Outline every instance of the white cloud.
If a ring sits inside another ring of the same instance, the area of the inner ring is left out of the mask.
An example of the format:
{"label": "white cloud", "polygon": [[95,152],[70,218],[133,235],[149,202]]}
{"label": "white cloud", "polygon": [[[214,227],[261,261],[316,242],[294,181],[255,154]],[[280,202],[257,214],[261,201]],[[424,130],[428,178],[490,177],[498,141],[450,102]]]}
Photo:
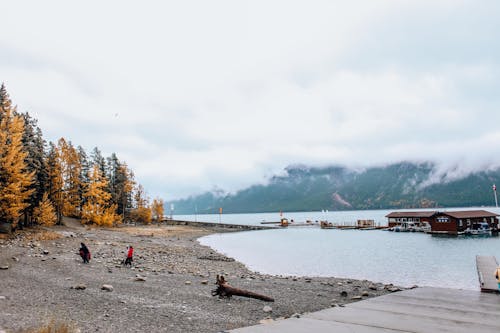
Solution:
{"label": "white cloud", "polygon": [[[291,164],[325,165],[339,163],[360,167],[403,160],[434,160],[461,172],[499,163],[495,158],[500,151],[497,147],[500,99],[497,92],[500,54],[498,44],[500,23],[495,16],[499,6],[493,1],[484,1],[480,7],[473,1],[306,1],[192,1],[174,2],[88,1],[79,5],[62,1],[32,1],[27,11],[25,2],[4,4],[0,40],[0,80],[5,82],[14,102],[37,118],[48,140],[56,140],[62,136],[88,149],[97,146],[106,154],[113,152],[127,162],[152,196],[178,197],[220,186],[230,192],[260,181]],[[467,167],[454,168],[458,161]]]}

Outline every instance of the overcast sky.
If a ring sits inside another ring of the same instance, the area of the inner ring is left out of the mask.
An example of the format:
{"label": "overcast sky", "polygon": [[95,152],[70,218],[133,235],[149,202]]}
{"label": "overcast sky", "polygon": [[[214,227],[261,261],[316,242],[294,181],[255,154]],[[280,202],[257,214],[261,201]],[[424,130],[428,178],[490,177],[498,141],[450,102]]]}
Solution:
{"label": "overcast sky", "polygon": [[218,187],[230,192],[264,181],[291,164],[318,166],[341,164],[358,168],[406,160],[439,162],[443,169],[451,167],[458,173],[500,164],[500,1],[421,0],[411,1],[185,1],[37,1],[6,1],[2,3],[0,25],[0,78],[21,112],[27,111],[37,119],[46,139],[55,141],[62,136],[89,151],[97,145],[107,157],[113,151],[131,167],[150,195],[170,200]]}

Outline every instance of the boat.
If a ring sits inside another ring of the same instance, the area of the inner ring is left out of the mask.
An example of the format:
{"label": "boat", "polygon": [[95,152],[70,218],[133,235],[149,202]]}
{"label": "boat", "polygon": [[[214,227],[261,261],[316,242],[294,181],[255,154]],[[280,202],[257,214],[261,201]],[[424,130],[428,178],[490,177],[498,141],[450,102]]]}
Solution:
{"label": "boat", "polygon": [[332,229],[336,227],[330,222],[326,221],[320,221],[320,228],[323,229]]}
{"label": "boat", "polygon": [[432,229],[430,223],[426,222],[422,222],[420,226],[417,227],[417,231],[423,232],[426,233],[430,233]]}
{"label": "boat", "polygon": [[427,222],[420,223],[410,222],[402,222],[401,224],[385,229],[385,230],[397,232],[423,232],[427,233],[431,232],[431,225]]}
{"label": "boat", "polygon": [[411,222],[403,222],[402,224],[394,227],[394,231],[399,232],[413,232],[417,231],[417,227],[415,223]]}
{"label": "boat", "polygon": [[282,218],[280,222],[280,226],[283,227],[288,227],[289,223],[288,219],[286,218]]}
{"label": "boat", "polygon": [[466,229],[465,232],[466,235],[490,235],[492,230],[491,229],[488,223],[484,222],[480,222],[478,223],[473,223],[471,227]]}

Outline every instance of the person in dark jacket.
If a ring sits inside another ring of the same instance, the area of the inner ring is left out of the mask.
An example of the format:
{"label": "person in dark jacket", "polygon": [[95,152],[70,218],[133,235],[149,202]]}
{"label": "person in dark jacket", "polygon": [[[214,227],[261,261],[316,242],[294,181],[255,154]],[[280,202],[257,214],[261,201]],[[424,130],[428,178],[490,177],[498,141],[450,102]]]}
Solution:
{"label": "person in dark jacket", "polygon": [[79,253],[83,260],[83,263],[89,263],[89,262],[91,255],[89,250],[86,245],[82,242],[81,245],[79,252]]}
{"label": "person in dark jacket", "polygon": [[133,257],[134,248],[131,246],[129,246],[128,249],[127,253],[127,257],[125,261],[125,266],[129,265],[130,266],[132,265]]}

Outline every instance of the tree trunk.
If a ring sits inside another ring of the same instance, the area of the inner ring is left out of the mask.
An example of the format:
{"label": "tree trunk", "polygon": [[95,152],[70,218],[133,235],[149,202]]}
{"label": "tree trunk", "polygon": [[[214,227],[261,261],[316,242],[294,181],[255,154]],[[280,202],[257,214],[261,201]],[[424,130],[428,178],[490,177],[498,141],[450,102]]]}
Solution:
{"label": "tree trunk", "polygon": [[249,291],[232,287],[228,284],[223,276],[217,275],[217,280],[216,284],[218,285],[217,289],[212,291],[212,297],[217,295],[222,298],[227,297],[225,298],[230,298],[234,295],[235,296],[239,296],[252,298],[262,300],[268,302],[274,302],[274,299],[270,297]]}

